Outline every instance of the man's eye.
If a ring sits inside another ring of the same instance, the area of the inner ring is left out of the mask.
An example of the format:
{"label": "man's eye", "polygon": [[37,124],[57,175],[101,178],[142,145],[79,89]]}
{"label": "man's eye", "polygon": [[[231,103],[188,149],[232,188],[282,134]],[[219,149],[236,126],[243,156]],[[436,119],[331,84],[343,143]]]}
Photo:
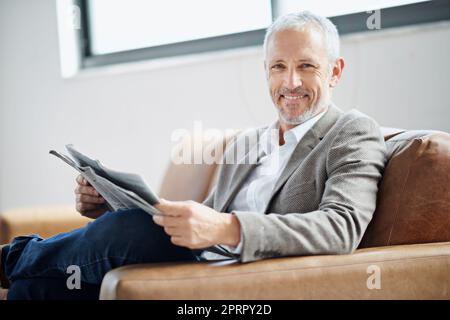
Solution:
{"label": "man's eye", "polygon": [[300,66],[303,68],[310,68],[315,67],[311,64],[305,63]]}
{"label": "man's eye", "polygon": [[280,64],[275,64],[277,65],[273,65],[272,68],[273,69],[277,69],[275,70],[279,69],[282,69],[284,66]]}

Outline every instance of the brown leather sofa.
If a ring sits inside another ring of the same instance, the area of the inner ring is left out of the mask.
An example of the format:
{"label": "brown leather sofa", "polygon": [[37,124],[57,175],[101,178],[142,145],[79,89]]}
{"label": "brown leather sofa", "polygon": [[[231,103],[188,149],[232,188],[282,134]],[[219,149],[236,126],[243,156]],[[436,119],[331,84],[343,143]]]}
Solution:
{"label": "brown leather sofa", "polygon": [[[406,131],[383,128],[388,151],[389,160],[380,185],[376,211],[359,247],[353,254],[341,255],[290,257],[264,260],[245,264],[224,262],[144,264],[126,266],[111,271],[103,278],[100,299],[450,299],[450,134],[433,131]],[[89,220],[80,216],[71,205],[66,207],[25,208],[6,211],[0,214],[0,243],[7,243],[14,237],[21,234],[38,233],[44,237],[83,226]],[[159,193],[165,199],[203,201],[215,182],[217,165],[169,165]]]}

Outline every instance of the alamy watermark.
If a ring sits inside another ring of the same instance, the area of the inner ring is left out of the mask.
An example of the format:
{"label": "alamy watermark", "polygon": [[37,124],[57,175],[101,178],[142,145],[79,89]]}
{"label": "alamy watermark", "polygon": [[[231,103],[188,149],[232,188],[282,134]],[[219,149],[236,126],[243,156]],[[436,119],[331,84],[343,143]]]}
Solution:
{"label": "alamy watermark", "polygon": [[174,130],[171,135],[171,142],[174,143],[171,152],[171,159],[172,163],[177,165],[206,164],[256,164],[260,163],[261,158],[265,156],[266,162],[265,170],[271,170],[265,174],[268,174],[274,170],[278,170],[279,163],[279,129],[276,128],[263,130],[263,132],[256,130],[251,130],[239,132],[235,129],[227,129],[223,130],[215,129],[204,129],[201,121],[194,121],[192,130],[182,128]]}
{"label": "alamy watermark", "polygon": [[367,18],[366,22],[366,25],[369,30],[380,30],[381,28],[381,10],[379,9],[377,10],[375,10],[367,11],[368,14],[372,14]]}
{"label": "alamy watermark", "polygon": [[66,273],[70,275],[66,281],[66,285],[69,290],[77,289],[81,289],[81,270],[79,266],[75,265],[71,265],[67,267]]}
{"label": "alamy watermark", "polygon": [[69,25],[69,27],[77,30],[81,29],[81,10],[79,6],[77,5],[68,5],[66,9],[66,20]]}
{"label": "alamy watermark", "polygon": [[379,266],[377,265],[369,265],[366,270],[367,274],[369,274],[369,277],[367,278],[366,285],[369,290],[375,290],[373,289],[380,290],[381,288],[381,270]]}

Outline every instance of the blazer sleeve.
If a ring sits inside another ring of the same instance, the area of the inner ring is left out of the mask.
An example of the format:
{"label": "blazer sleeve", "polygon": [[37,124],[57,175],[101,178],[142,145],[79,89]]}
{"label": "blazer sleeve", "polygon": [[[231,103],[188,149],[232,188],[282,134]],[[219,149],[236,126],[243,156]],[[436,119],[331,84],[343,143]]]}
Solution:
{"label": "blazer sleeve", "polygon": [[312,212],[279,214],[275,212],[267,214],[235,211],[233,212],[239,220],[243,237],[243,247],[240,259],[243,263],[272,257],[287,256],[338,254],[344,254],[351,253],[358,246],[375,210],[378,184],[381,178],[386,159],[386,149],[383,137],[375,121],[367,117],[358,117],[347,122],[338,132],[327,150],[326,163],[327,178],[324,191],[318,209]]}

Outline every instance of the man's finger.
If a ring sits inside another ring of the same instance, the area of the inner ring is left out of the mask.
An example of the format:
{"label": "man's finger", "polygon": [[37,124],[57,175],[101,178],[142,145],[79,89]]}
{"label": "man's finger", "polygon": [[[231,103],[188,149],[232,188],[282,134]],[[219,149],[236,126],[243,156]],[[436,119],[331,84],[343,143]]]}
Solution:
{"label": "man's finger", "polygon": [[164,199],[160,199],[160,203],[153,205],[166,216],[178,217],[181,216],[184,208],[184,206],[183,202],[179,201],[169,201]]}
{"label": "man's finger", "polygon": [[153,215],[153,221],[157,224],[161,226],[173,228],[175,227],[175,228],[179,226],[181,221],[179,217],[175,217],[167,215]]}
{"label": "man's finger", "polygon": [[89,186],[77,186],[75,190],[75,193],[78,194],[84,194],[94,196],[98,196],[100,195],[93,187]]}
{"label": "man's finger", "polygon": [[179,246],[183,246],[184,242],[183,244],[183,238],[179,236],[172,236],[171,238],[171,242],[175,245]]}
{"label": "man's finger", "polygon": [[164,230],[167,235],[172,236],[181,237],[182,235],[182,233],[180,229],[178,228],[164,227]]}
{"label": "man's finger", "polygon": [[163,223],[163,216],[159,215],[153,215],[153,219],[154,223],[155,223],[160,226],[164,226]]}
{"label": "man's finger", "polygon": [[76,207],[77,211],[82,212],[84,212],[95,209],[99,209],[99,205],[98,204],[82,203],[80,202],[76,204]]}
{"label": "man's finger", "polygon": [[105,202],[104,198],[100,197],[94,197],[89,195],[83,194],[77,194],[77,201],[85,203],[100,204],[106,203]]}
{"label": "man's finger", "polygon": [[159,202],[160,203],[154,204],[154,207],[161,211],[162,211],[166,208],[168,208],[168,201],[162,198],[161,199],[160,197]]}
{"label": "man's finger", "polygon": [[76,179],[77,183],[82,184],[80,185],[88,186],[90,185],[86,179],[81,175],[78,175]]}

